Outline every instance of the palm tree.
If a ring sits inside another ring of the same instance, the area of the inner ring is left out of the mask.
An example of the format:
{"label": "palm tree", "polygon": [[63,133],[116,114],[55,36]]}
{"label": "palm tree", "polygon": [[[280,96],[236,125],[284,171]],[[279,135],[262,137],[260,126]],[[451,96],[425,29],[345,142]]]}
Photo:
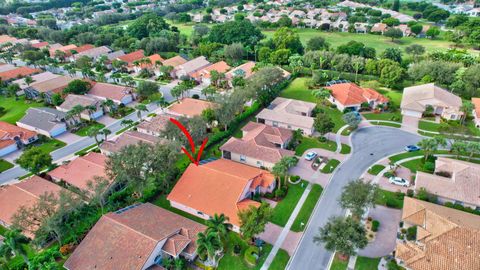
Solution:
{"label": "palm tree", "polygon": [[317,98],[322,100],[323,103],[327,98],[329,98],[331,94],[331,92],[327,89],[323,88],[318,90],[313,91],[313,95]]}
{"label": "palm tree", "polygon": [[108,135],[112,134],[112,131],[108,129],[104,128],[106,129],[104,129],[100,132],[104,135],[104,141],[107,141]]}
{"label": "palm tree", "polygon": [[296,165],[298,162],[298,158],[294,157],[287,156],[283,157],[282,157],[280,161],[275,164],[272,169],[272,173],[276,176],[278,180],[279,186],[280,188],[282,186],[282,182],[281,179],[283,178],[285,182],[288,180],[289,174],[289,169]]}
{"label": "palm tree", "polygon": [[163,110],[164,108],[168,106],[168,103],[163,96],[161,97],[157,100],[155,102],[157,105],[158,106]]}
{"label": "palm tree", "polygon": [[72,76],[76,73],[75,68],[72,64],[68,64],[64,66],[64,68],[70,76]]}
{"label": "palm tree", "polygon": [[25,251],[24,245],[28,244],[29,240],[18,230],[11,230],[6,232],[4,241],[2,246],[0,246],[0,256],[3,257],[6,261],[10,261],[13,255],[22,257],[25,263],[29,264],[29,261],[26,250]]}
{"label": "palm tree", "polygon": [[467,151],[469,154],[469,162],[473,156],[480,153],[480,143],[478,142],[468,141],[466,147]]}
{"label": "palm tree", "polygon": [[120,125],[124,127],[128,127],[132,125],[133,125],[134,121],[130,119],[123,119],[120,124]]}
{"label": "palm tree", "polygon": [[217,232],[222,240],[226,240],[229,231],[231,231],[233,225],[229,223],[228,222],[229,218],[224,215],[223,213],[219,215],[215,213],[214,216],[209,218],[206,222],[207,227],[207,232]]}
{"label": "palm tree", "polygon": [[78,119],[78,121],[81,121],[81,114],[86,108],[81,105],[77,104],[79,105],[75,105],[71,110],[66,113],[71,116],[67,118],[69,118],[76,116]]}
{"label": "palm tree", "polygon": [[110,99],[105,100],[102,104],[102,106],[103,108],[107,107],[110,112],[114,112],[116,107],[114,101]]}
{"label": "palm tree", "polygon": [[223,250],[222,244],[218,232],[209,231],[211,232],[198,233],[196,242],[197,246],[197,253],[201,259],[205,261],[206,265],[216,267],[218,258],[220,254]]}
{"label": "palm tree", "polygon": [[469,101],[464,101],[462,104],[461,108],[460,108],[463,113],[463,115],[461,117],[461,122],[463,126],[465,124],[465,120],[470,112],[472,112],[473,108],[474,108],[472,103]]}
{"label": "palm tree", "polygon": [[97,107],[94,105],[89,105],[83,108],[88,111],[90,117],[97,111]]}
{"label": "palm tree", "polygon": [[176,258],[174,261],[174,266],[175,270],[181,270],[185,269],[185,263],[184,259],[180,258]]}
{"label": "palm tree", "polygon": [[135,108],[137,111],[137,116],[141,122],[142,119],[142,111],[148,112],[148,109],[146,105],[144,104],[139,104],[135,106]]}
{"label": "palm tree", "polygon": [[418,144],[422,149],[424,152],[424,156],[425,162],[431,154],[437,150],[439,146],[446,146],[447,144],[445,138],[437,136],[438,137],[430,138],[426,138],[421,140]]}
{"label": "palm tree", "polygon": [[33,78],[30,76],[26,76],[24,80],[26,82],[24,83],[28,85],[26,86],[30,86],[30,84],[34,82]]}
{"label": "palm tree", "polygon": [[94,139],[96,143],[98,147],[100,143],[97,136],[101,134],[100,128],[98,126],[94,126],[89,129],[87,133],[88,137],[94,138]]}

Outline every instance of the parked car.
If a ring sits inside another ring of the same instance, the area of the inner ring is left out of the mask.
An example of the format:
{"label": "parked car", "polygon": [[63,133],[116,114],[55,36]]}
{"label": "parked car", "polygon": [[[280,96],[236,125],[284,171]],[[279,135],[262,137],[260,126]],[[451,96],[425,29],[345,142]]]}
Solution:
{"label": "parked car", "polygon": [[409,152],[413,152],[421,150],[421,148],[415,145],[409,145],[405,147],[405,151]]}
{"label": "parked car", "polygon": [[317,153],[312,151],[308,152],[305,156],[305,160],[310,161],[314,159],[317,155]]}
{"label": "parked car", "polygon": [[410,183],[409,181],[399,177],[395,177],[393,176],[389,178],[389,183],[396,185],[407,187],[411,184]]}

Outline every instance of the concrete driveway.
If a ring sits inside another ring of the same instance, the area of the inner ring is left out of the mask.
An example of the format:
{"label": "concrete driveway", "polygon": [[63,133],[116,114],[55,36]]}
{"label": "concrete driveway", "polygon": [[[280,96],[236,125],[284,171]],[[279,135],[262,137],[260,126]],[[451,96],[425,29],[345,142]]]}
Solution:
{"label": "concrete driveway", "polygon": [[[267,223],[266,226],[265,231],[258,236],[261,239],[270,244],[274,245],[281,232],[283,228],[275,224],[271,223]],[[298,232],[289,231],[289,232],[285,240],[282,244],[281,248],[288,252],[290,256],[293,254],[300,240],[302,233]]]}
{"label": "concrete driveway", "polygon": [[351,181],[357,179],[373,164],[387,156],[402,151],[405,145],[414,144],[421,140],[420,136],[397,129],[379,126],[361,128],[352,134],[353,151],[350,157],[337,169],[330,182],[325,188],[320,199],[317,204],[297,249],[287,265],[287,269],[297,270],[298,269],[328,269],[329,263],[332,257],[332,252],[326,250],[323,245],[318,245],[313,242],[313,237],[317,234],[319,227],[323,227],[327,223],[329,218],[335,216],[345,216],[345,211],[338,205],[338,199],[341,194],[343,187]]}
{"label": "concrete driveway", "polygon": [[70,144],[80,140],[84,137],[80,136],[79,136],[70,132],[66,132],[54,138],[56,139],[63,142],[67,144]]}
{"label": "concrete driveway", "polygon": [[395,249],[396,243],[396,237],[399,224],[401,217],[402,211],[398,209],[389,208],[382,206],[377,206],[376,208],[370,209],[368,216],[372,217],[374,220],[378,220],[380,222],[380,226],[375,238],[373,242],[369,243],[364,249],[359,251],[358,255],[373,258],[382,257],[388,255]]}
{"label": "concrete driveway", "polygon": [[318,183],[324,187],[328,184],[331,174],[325,174],[321,173],[321,169],[315,170],[312,169],[311,165],[313,161],[307,161],[304,157],[308,152],[312,151],[316,153],[320,156],[326,157],[329,159],[336,159],[342,162],[346,157],[346,155],[340,154],[323,149],[317,148],[307,149],[302,157],[298,157],[299,159],[298,165],[294,167],[289,170],[291,175],[298,175],[303,179],[313,183]]}

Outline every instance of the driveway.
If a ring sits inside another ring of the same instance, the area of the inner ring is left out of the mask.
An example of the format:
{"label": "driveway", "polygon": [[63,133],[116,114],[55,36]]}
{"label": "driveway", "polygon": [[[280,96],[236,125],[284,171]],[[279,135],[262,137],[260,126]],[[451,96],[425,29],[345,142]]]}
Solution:
{"label": "driveway", "polygon": [[398,209],[395,209],[382,206],[376,206],[376,208],[370,209],[368,216],[372,217],[374,220],[378,220],[380,222],[380,226],[375,238],[373,242],[369,243],[364,249],[359,251],[358,255],[367,257],[374,258],[382,257],[388,255],[395,249],[396,243],[396,237],[399,224],[401,217],[402,211]]}
{"label": "driveway", "polygon": [[[258,236],[258,237],[266,242],[271,244],[274,245],[281,232],[283,228],[275,224],[271,223],[267,223],[266,226],[265,231]],[[289,255],[291,256],[294,252],[300,240],[302,233],[289,231],[289,232],[285,240],[282,244],[281,248],[288,252]]]}
{"label": "driveway", "polygon": [[416,132],[420,119],[420,118],[415,117],[411,116],[403,115],[402,120],[402,128],[408,131],[411,131]]}
{"label": "driveway", "polygon": [[286,269],[327,269],[333,253],[326,250],[323,245],[317,245],[313,242],[313,238],[317,233],[319,228],[325,225],[330,217],[337,216],[345,216],[345,211],[338,205],[338,199],[341,194],[343,187],[351,181],[360,177],[370,166],[383,158],[395,153],[402,151],[405,145],[414,144],[421,140],[420,136],[397,129],[379,126],[361,128],[352,134],[353,151],[350,157],[337,169],[330,182],[326,187],[312,215],[309,223],[294,255],[289,262]]}
{"label": "driveway", "polygon": [[82,139],[84,137],[80,136],[79,136],[70,132],[66,132],[54,138],[56,139],[63,142],[67,144],[67,145],[75,142]]}
{"label": "driveway", "polygon": [[103,116],[96,120],[98,122],[105,125],[106,126],[107,126],[115,122],[116,121],[118,120],[114,118],[113,118],[108,115],[103,115]]}
{"label": "driveway", "polygon": [[[301,177],[301,178],[310,182],[320,184],[323,188],[327,185],[330,178],[331,174],[325,174],[321,173],[321,169],[315,170],[312,169],[311,165],[313,161],[309,161],[305,160],[304,156],[299,157],[299,161],[297,165],[289,170],[290,175],[297,175]],[[316,153],[320,156],[326,157],[330,159],[336,159],[342,162],[346,157],[346,155],[340,154],[323,149],[317,148],[307,149],[304,154],[309,153],[307,152],[312,151]]]}

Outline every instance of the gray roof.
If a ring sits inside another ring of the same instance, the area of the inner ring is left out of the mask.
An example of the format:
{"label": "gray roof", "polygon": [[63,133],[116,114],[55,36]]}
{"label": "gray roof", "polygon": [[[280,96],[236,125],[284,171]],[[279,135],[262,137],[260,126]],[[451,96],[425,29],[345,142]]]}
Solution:
{"label": "gray roof", "polygon": [[101,101],[93,97],[82,95],[69,94],[65,99],[65,100],[61,105],[56,108],[59,108],[68,111],[72,109],[77,105],[80,105],[84,107],[90,106],[94,106],[98,108],[100,102]]}
{"label": "gray roof", "polygon": [[58,124],[62,122],[66,115],[66,113],[50,108],[43,107],[41,108],[29,108],[27,111],[25,116],[17,122],[27,125],[43,130],[49,131]]}
{"label": "gray roof", "polygon": [[112,52],[108,54],[107,53],[107,58],[111,61],[112,61],[117,58],[126,54],[125,53],[123,50],[119,50],[117,51]]}

